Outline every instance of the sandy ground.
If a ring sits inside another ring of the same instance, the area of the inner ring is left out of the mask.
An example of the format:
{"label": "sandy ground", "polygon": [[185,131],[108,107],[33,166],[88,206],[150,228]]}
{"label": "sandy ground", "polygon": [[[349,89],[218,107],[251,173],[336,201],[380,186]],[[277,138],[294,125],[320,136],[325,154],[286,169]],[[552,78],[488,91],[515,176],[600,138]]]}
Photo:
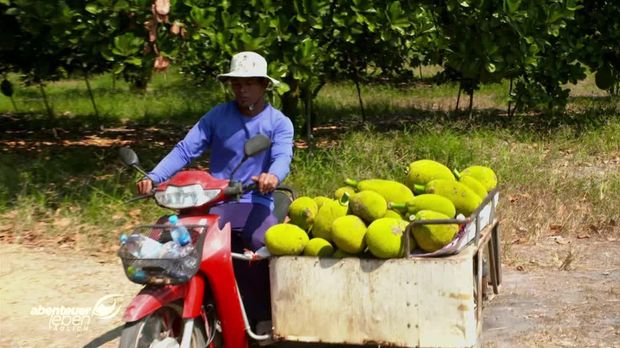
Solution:
{"label": "sandy ground", "polygon": [[[480,343],[484,347],[620,347],[620,240],[589,240],[559,241],[551,239],[534,246],[511,246],[511,252],[524,262],[504,265],[503,281],[500,293],[484,306],[484,328]],[[140,287],[126,280],[119,261],[115,259],[76,254],[66,249],[51,251],[47,248],[35,248],[12,244],[1,244],[0,252],[0,347],[116,347],[122,324],[122,310]]]}

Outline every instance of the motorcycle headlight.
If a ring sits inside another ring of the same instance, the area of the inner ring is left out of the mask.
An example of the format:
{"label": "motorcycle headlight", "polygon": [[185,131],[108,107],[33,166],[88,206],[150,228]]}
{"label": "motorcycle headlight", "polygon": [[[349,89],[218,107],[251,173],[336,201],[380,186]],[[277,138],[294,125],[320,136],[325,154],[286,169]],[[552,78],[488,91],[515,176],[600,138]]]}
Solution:
{"label": "motorcycle headlight", "polygon": [[162,206],[174,209],[180,209],[201,206],[218,196],[221,190],[217,189],[204,190],[200,184],[194,184],[196,185],[182,186],[168,186],[165,191],[155,192],[155,200]]}

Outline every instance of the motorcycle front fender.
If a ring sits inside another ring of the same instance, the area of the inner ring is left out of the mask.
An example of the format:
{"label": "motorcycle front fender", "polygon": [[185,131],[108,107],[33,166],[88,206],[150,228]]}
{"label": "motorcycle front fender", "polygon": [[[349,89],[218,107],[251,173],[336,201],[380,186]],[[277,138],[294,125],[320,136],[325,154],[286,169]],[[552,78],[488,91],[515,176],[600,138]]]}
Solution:
{"label": "motorcycle front fender", "polygon": [[183,283],[185,284],[161,286],[154,287],[150,286],[143,288],[127,307],[123,316],[123,320],[126,322],[131,322],[139,320],[154,312],[165,304],[178,300],[183,299],[187,291],[187,283]]}

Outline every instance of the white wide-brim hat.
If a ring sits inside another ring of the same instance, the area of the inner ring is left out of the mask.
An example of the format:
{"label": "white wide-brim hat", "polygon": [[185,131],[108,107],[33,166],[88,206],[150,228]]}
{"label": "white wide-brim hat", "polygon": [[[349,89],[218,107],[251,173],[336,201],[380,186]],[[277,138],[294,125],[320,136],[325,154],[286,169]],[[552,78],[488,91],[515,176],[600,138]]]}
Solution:
{"label": "white wide-brim hat", "polygon": [[230,72],[217,75],[217,78],[221,81],[225,81],[229,78],[234,77],[258,77],[267,78],[275,86],[279,84],[279,81],[267,75],[267,63],[264,57],[254,52],[246,51],[235,54],[232,58],[230,66]]}

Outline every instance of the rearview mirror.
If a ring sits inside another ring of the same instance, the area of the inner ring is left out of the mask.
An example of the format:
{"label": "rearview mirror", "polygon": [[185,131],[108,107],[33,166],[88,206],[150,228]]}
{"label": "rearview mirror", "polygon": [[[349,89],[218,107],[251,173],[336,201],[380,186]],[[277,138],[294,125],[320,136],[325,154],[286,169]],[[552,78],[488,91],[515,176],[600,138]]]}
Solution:
{"label": "rearview mirror", "polygon": [[134,166],[138,166],[139,164],[138,156],[137,155],[131,148],[127,147],[124,147],[119,150],[119,154],[120,158],[125,165],[133,167]]}
{"label": "rearview mirror", "polygon": [[133,168],[142,174],[146,176],[148,176],[148,174],[143,170],[139,164],[138,156],[137,155],[131,148],[127,147],[124,147],[119,150],[119,155],[122,162],[126,165]]}
{"label": "rearview mirror", "polygon": [[250,157],[255,155],[269,148],[271,144],[271,140],[267,137],[261,134],[258,134],[247,141],[244,146],[245,157]]}
{"label": "rearview mirror", "polygon": [[231,183],[230,181],[231,186],[233,184],[232,179],[234,175],[239,168],[248,158],[257,154],[269,148],[271,144],[271,140],[264,135],[258,134],[247,141],[244,145],[244,158],[237,165],[233,170],[230,175]]}

